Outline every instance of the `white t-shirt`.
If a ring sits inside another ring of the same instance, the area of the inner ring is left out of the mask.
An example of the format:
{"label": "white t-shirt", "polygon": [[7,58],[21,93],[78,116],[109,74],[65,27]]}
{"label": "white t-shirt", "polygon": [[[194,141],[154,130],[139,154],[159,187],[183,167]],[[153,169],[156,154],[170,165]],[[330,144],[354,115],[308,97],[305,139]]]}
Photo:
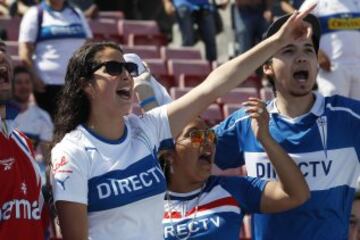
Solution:
{"label": "white t-shirt", "polygon": [[92,37],[92,33],[84,16],[80,9],[66,7],[61,11],[56,11],[52,9],[47,5],[43,3],[43,18],[40,31],[38,28],[38,7],[36,6],[30,8],[23,17],[20,27],[19,42],[26,42],[36,44],[33,59],[35,69],[46,85],[63,85],[68,62],[74,51],[84,44],[87,39]]}
{"label": "white t-shirt", "polygon": [[159,146],[165,142],[172,143],[172,139],[165,106],[153,110],[139,117],[131,114],[125,118],[126,129],[123,137],[115,141],[106,140],[81,125],[65,136],[61,142],[56,145],[52,152],[52,162],[53,166],[52,181],[55,201],[61,200],[86,204],[88,208],[89,239],[98,239],[102,240],[111,239],[133,240],[146,239],[162,239],[163,200],[166,187],[165,178],[159,165],[156,155]]}
{"label": "white t-shirt", "polygon": [[322,35],[320,41],[320,47],[330,58],[333,64],[346,65],[359,65],[360,57],[360,4],[360,0],[306,0],[301,7],[300,10],[316,3],[317,4],[312,13],[318,17],[321,25]]}
{"label": "white t-shirt", "polygon": [[20,131],[24,133],[31,139],[37,141],[46,141],[50,142],[52,140],[53,136],[54,127],[49,114],[47,112],[35,105],[30,105],[26,110],[18,114],[14,121],[15,127],[19,129]]}

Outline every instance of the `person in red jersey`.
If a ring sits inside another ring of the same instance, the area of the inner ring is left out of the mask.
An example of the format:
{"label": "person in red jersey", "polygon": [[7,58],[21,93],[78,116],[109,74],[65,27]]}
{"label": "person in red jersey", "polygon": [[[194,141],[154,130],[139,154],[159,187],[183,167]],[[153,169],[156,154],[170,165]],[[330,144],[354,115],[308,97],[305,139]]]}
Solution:
{"label": "person in red jersey", "polygon": [[24,239],[41,240],[45,239],[45,225],[43,221],[43,206],[44,202],[41,191],[41,179],[39,171],[35,161],[32,147],[29,141],[24,134],[12,128],[12,123],[18,111],[17,107],[10,102],[11,96],[12,63],[6,52],[6,47],[4,43],[0,41],[0,181],[1,185],[0,190],[0,239],[9,239],[20,240]]}

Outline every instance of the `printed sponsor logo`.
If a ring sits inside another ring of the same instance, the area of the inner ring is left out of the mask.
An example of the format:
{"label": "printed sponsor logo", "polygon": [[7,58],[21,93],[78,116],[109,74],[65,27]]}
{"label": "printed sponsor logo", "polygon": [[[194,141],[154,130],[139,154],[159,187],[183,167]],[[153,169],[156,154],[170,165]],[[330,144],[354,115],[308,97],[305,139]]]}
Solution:
{"label": "printed sponsor logo", "polygon": [[82,26],[78,25],[73,25],[71,26],[52,26],[50,29],[51,33],[54,35],[74,35],[81,34],[83,33],[83,29]]}
{"label": "printed sponsor logo", "polygon": [[98,194],[99,199],[104,199],[112,196],[116,196],[120,194],[125,194],[131,192],[140,190],[151,186],[155,183],[160,183],[161,181],[162,173],[160,169],[156,167],[152,167],[146,171],[142,172],[139,174],[130,176],[126,178],[120,179],[112,178],[108,178],[106,182],[101,183],[96,186]]}
{"label": "printed sponsor logo", "polygon": [[164,238],[166,239],[170,237],[180,237],[178,238],[189,236],[190,232],[192,234],[203,232],[205,232],[212,228],[219,228],[221,223],[219,215],[215,217],[212,217],[200,219],[194,219],[193,221],[191,217],[186,223],[185,223],[173,225],[165,225],[164,228]]}
{"label": "printed sponsor logo", "polygon": [[0,160],[0,164],[4,167],[3,170],[6,171],[11,170],[12,168],[13,163],[14,165],[15,159],[13,158],[10,158],[6,159]]}
{"label": "printed sponsor logo", "polygon": [[53,174],[60,173],[71,173],[73,172],[72,170],[62,169],[67,165],[68,161],[67,158],[64,156],[62,156],[60,160],[56,162],[55,163],[52,170]]}
{"label": "printed sponsor logo", "polygon": [[360,28],[360,19],[359,17],[355,18],[347,17],[349,18],[330,18],[328,22],[328,28],[331,30],[359,30]]}
{"label": "printed sponsor logo", "polygon": [[3,204],[0,209],[0,221],[5,221],[9,220],[13,218],[18,219],[27,219],[40,220],[40,210],[39,205],[37,201],[30,202],[29,200],[25,199],[14,199]]}
{"label": "printed sponsor logo", "polygon": [[[313,161],[301,162],[297,163],[297,164],[304,176],[305,177],[310,176],[308,177],[326,176],[330,173],[333,162],[332,160],[325,160],[327,161],[321,160],[323,161]],[[276,178],[276,173],[272,166],[270,162],[264,163],[260,162],[256,162],[256,175],[257,177],[266,178]]]}

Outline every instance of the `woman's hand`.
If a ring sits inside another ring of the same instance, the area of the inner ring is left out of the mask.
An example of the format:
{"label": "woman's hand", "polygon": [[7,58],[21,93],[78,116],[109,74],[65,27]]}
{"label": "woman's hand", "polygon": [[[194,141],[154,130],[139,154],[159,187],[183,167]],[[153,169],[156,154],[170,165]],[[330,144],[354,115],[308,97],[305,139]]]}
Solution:
{"label": "woman's hand", "polygon": [[311,24],[303,20],[316,6],[316,3],[307,9],[303,11],[299,12],[300,11],[295,11],[283,25],[273,36],[274,37],[280,40],[283,46],[285,46],[290,43],[296,41],[300,40],[311,39],[312,33],[312,31]]}
{"label": "woman's hand", "polygon": [[252,98],[252,97],[242,104],[248,109],[246,111],[252,119],[251,126],[252,124],[252,129],[256,138],[261,142],[270,137],[269,126],[269,115],[266,108],[266,104],[261,100],[257,98]]}

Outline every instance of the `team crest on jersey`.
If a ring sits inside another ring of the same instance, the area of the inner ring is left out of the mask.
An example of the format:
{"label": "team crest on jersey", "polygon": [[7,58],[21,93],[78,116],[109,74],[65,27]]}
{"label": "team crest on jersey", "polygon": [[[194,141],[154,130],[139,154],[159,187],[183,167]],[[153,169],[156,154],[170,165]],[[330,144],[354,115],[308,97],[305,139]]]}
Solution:
{"label": "team crest on jersey", "polygon": [[21,193],[22,191],[25,196],[27,193],[27,187],[25,182],[23,182],[20,184],[20,187]]}
{"label": "team crest on jersey", "polygon": [[0,164],[3,166],[3,170],[6,171],[11,170],[12,168],[13,163],[14,165],[15,159],[13,158],[10,158],[6,159],[0,160]]}

